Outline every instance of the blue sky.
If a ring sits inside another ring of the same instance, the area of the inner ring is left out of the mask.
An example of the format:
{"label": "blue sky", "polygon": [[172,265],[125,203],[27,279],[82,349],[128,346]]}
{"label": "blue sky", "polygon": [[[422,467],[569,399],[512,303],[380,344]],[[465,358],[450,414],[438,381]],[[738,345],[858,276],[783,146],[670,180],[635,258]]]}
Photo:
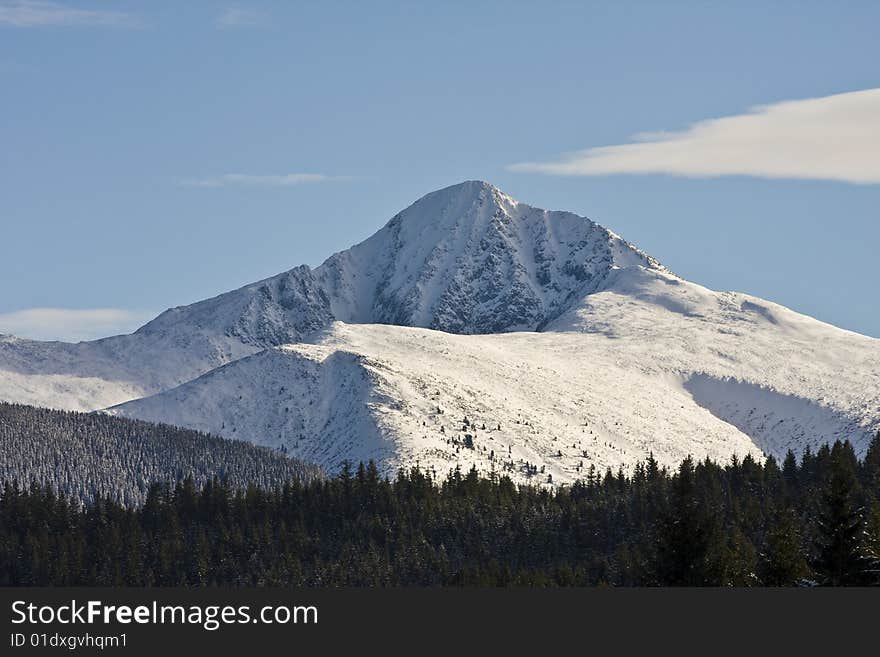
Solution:
{"label": "blue sky", "polygon": [[681,275],[710,287],[749,292],[849,329],[880,337],[880,171],[878,86],[880,3],[760,2],[429,3],[295,2],[40,2],[0,1],[0,332],[77,339],[132,328],[155,311],[205,298],[303,263],[312,265],[374,232],[397,211],[429,191],[467,179],[485,179],[531,205],[582,213],[617,231]]}

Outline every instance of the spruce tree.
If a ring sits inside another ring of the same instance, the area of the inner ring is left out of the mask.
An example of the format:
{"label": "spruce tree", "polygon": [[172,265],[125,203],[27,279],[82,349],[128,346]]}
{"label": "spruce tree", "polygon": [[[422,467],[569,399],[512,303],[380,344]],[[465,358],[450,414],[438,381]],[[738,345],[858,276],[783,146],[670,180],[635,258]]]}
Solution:
{"label": "spruce tree", "polygon": [[774,514],[771,527],[767,537],[767,543],[761,571],[762,584],[769,586],[792,586],[797,584],[808,577],[810,573],[802,544],[802,539],[797,527],[797,518],[793,510],[789,508],[784,508],[779,510]]}
{"label": "spruce tree", "polygon": [[856,478],[851,446],[837,442],[828,457],[830,469],[829,478],[822,492],[822,512],[818,520],[817,555],[815,569],[820,578],[820,583],[831,586],[860,585],[867,583],[869,565],[869,556],[865,548],[865,530],[862,508],[858,506],[856,498]]}
{"label": "spruce tree", "polygon": [[705,571],[707,555],[715,534],[710,530],[711,524],[705,516],[697,498],[693,460],[689,456],[682,463],[671,485],[670,507],[659,528],[655,569],[660,585],[685,586],[699,586],[707,584]]}

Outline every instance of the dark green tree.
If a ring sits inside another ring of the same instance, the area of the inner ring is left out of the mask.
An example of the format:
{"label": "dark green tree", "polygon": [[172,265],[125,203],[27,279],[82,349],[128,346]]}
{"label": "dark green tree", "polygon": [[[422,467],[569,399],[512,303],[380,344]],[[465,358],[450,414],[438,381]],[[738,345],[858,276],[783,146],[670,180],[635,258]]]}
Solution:
{"label": "dark green tree", "polygon": [[697,496],[693,461],[689,456],[682,463],[671,484],[669,508],[661,522],[658,534],[655,568],[659,584],[678,586],[701,586],[707,584],[707,559],[709,549],[716,537],[711,519],[707,518]]}
{"label": "dark green tree", "polygon": [[762,584],[769,586],[793,586],[810,576],[810,572],[798,526],[797,518],[793,510],[789,508],[784,508],[779,510],[774,514],[771,527],[767,537],[767,543],[762,563],[761,574]]}
{"label": "dark green tree", "polygon": [[817,555],[815,565],[815,570],[822,584],[831,586],[860,585],[867,583],[870,565],[865,543],[865,526],[862,507],[858,506],[855,456],[849,443],[838,443],[834,445],[829,457],[829,478],[822,492],[822,511],[818,521]]}

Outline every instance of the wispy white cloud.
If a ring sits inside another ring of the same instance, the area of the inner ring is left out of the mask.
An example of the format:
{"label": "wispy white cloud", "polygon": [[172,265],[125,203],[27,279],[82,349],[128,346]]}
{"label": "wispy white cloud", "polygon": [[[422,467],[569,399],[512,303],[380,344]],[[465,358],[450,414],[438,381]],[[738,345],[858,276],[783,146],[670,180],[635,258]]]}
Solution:
{"label": "wispy white cloud", "polygon": [[239,174],[225,174],[213,177],[198,179],[191,179],[179,181],[182,186],[195,187],[253,186],[290,186],[335,181],[351,180],[346,176],[332,176],[315,173],[289,173],[291,174],[269,175]]}
{"label": "wispy white cloud", "polygon": [[880,184],[880,88],[816,98],[781,102],[752,108],[744,114],[701,121],[682,131],[640,134],[633,137],[633,143],[592,148],[570,154],[548,162],[529,162],[510,165],[509,170],[568,176],[592,176],[612,174],[640,174],[659,173],[690,177],[712,177],[734,175],[775,178],[830,180],[864,184]]}
{"label": "wispy white cloud", "polygon": [[76,8],[60,3],[43,0],[1,0],[0,5],[0,26],[27,28],[59,26],[137,27],[142,24],[140,18],[132,14],[116,11]]}
{"label": "wispy white cloud", "polygon": [[217,18],[216,23],[217,27],[225,29],[243,27],[263,27],[269,25],[269,15],[263,12],[250,9],[231,7],[223,10]]}
{"label": "wispy white cloud", "polygon": [[93,339],[131,332],[156,315],[152,312],[110,308],[85,309],[45,308],[31,308],[22,310],[0,314],[0,333],[40,340],[53,340],[76,341]]}

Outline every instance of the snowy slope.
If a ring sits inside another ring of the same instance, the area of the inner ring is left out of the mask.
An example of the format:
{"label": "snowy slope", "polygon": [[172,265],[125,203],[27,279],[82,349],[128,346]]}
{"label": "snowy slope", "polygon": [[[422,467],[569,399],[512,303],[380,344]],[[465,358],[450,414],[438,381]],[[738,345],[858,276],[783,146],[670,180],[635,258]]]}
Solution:
{"label": "snowy slope", "polygon": [[[620,370],[591,336],[538,333],[462,336],[423,329],[390,326],[338,324],[320,343],[282,346],[230,364],[171,391],[109,409],[112,414],[149,419],[159,416],[172,423],[216,432],[267,445],[286,447],[291,453],[334,469],[344,460],[377,459],[388,471],[416,463],[443,473],[454,465],[507,472],[519,480],[526,478],[526,464],[541,466],[558,483],[574,479],[592,465],[603,468],[645,457],[650,449],[669,464],[691,453],[727,458],[730,453],[761,453],[745,435],[695,406],[679,380]],[[464,446],[466,433],[473,437],[475,450]]]}
{"label": "snowy slope", "polygon": [[[521,332],[493,335],[457,335],[430,330],[392,326],[336,323],[318,342],[278,347],[236,362],[168,392],[111,409],[111,413],[170,422],[278,447],[334,470],[345,460],[379,460],[389,472],[416,463],[442,473],[457,465],[505,472],[525,482],[529,463],[540,469],[531,481],[565,483],[584,475],[591,464],[601,469],[634,463],[652,451],[663,464],[674,465],[687,455],[725,460],[733,454],[783,454],[837,438],[849,438],[862,453],[880,422],[880,341],[846,332],[753,297],[713,292],[663,273],[641,269],[620,277],[613,289],[594,295],[570,317],[559,318],[567,331]],[[646,293],[654,286],[672,287],[664,297]],[[466,433],[471,435],[475,449],[463,446]]]}
{"label": "snowy slope", "polygon": [[142,328],[134,334],[75,344],[26,340],[10,336],[0,336],[0,400],[68,410],[86,411],[98,409],[176,386],[225,363],[259,351],[261,347],[244,343],[235,337],[205,331],[194,327],[194,331],[146,331]]}
{"label": "snowy slope", "polygon": [[[390,469],[416,463],[444,470],[455,464],[507,471],[522,479],[531,463],[558,483],[584,475],[585,468],[627,465],[650,451],[670,465],[689,453],[723,459],[734,453],[777,453],[847,436],[861,449],[880,424],[880,341],[844,331],[748,295],[713,291],[679,278],[609,230],[571,213],[545,211],[519,203],[485,182],[466,182],[425,196],[393,218],[369,240],[333,256],[315,270],[304,266],[196,304],[167,311],[132,335],[73,345],[0,338],[0,398],[65,408],[95,409],[113,406],[112,413],[175,423],[290,450],[332,469],[346,459],[374,458]],[[475,448],[461,444],[470,433]]]}

